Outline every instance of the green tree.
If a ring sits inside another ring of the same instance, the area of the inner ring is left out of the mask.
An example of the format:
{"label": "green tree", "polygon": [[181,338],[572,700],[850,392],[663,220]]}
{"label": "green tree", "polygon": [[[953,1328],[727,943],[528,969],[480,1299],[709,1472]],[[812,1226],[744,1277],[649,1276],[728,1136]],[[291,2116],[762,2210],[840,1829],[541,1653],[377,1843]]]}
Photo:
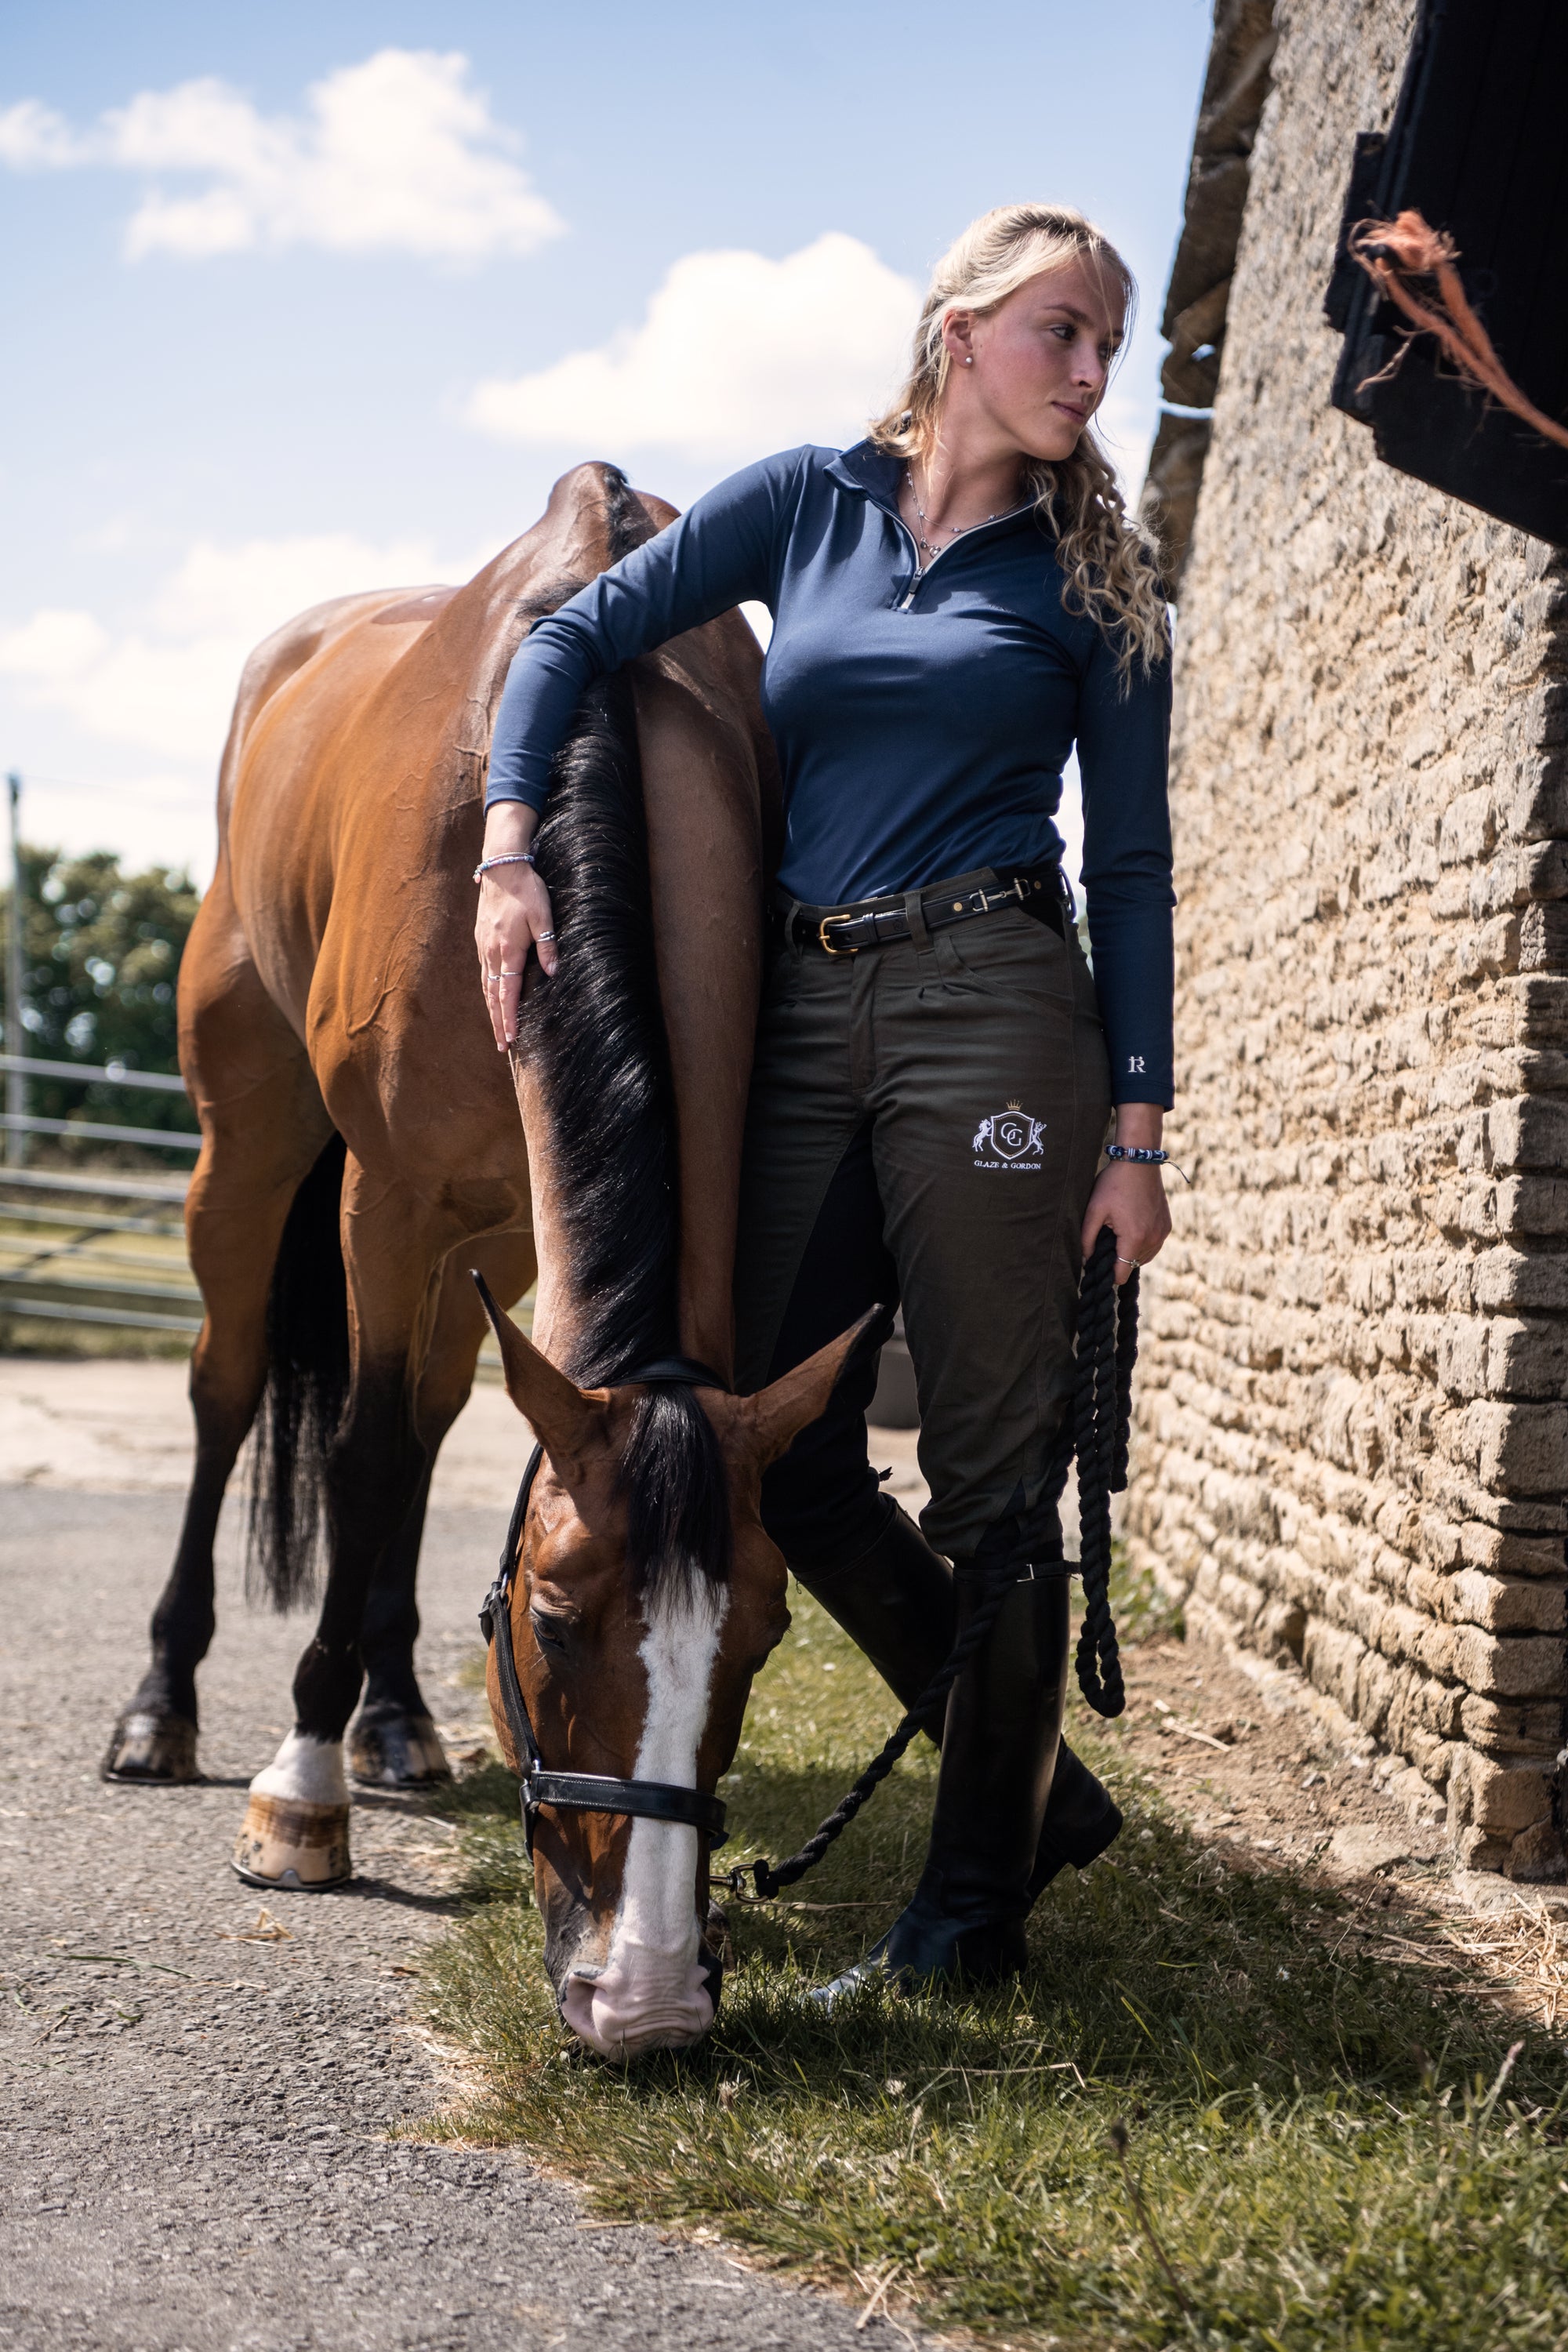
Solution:
{"label": "green tree", "polygon": [[[70,856],[55,850],[24,847],[24,1014],[27,1051],[39,1058],[123,1066],[129,1070],[178,1072],[175,988],[180,961],[200,898],[187,873],[155,866],[136,874],[122,874],[117,856],[107,851]],[[193,1132],[196,1123],[181,1096],[42,1078],[28,1081],[28,1106],[35,1114]]]}

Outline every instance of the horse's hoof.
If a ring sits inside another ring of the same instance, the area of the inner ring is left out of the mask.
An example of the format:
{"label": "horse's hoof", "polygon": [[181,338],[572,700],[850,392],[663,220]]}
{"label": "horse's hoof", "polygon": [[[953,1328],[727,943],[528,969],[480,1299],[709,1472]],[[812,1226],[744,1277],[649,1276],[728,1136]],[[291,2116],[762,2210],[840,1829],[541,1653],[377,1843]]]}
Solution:
{"label": "horse's hoof", "polygon": [[164,1784],[193,1783],[201,1779],[197,1764],[197,1727],[194,1721],[178,1716],[132,1710],[124,1715],[117,1724],[100,1770],[104,1780]]}
{"label": "horse's hoof", "polygon": [[349,1838],[349,1806],[322,1804],[251,1793],[232,1859],[234,1870],[247,1884],[272,1890],[322,1891],[346,1884],[352,1875]]}
{"label": "horse's hoof", "polygon": [[348,1737],[348,1769],[357,1785],[374,1788],[419,1788],[451,1780],[451,1770],[435,1725],[426,1714],[411,1712],[391,1706],[364,1710],[351,1727]]}

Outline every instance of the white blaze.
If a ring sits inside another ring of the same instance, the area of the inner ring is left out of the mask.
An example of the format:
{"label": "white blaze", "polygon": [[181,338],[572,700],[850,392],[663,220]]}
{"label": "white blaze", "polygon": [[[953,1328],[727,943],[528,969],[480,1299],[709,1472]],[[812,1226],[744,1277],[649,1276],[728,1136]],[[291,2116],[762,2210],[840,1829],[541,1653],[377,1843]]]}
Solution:
{"label": "white blaze", "polygon": [[[573,1977],[563,2004],[564,2020],[580,2037],[607,2054],[632,2055],[647,2047],[678,2046],[698,2039],[712,2021],[712,2003],[699,1958],[699,1926],[693,1903],[699,1832],[690,1825],[635,1818],[631,1825],[621,1894],[605,1966],[597,1975]],[[698,1752],[707,1720],[710,1687],[730,1595],[702,1580],[683,1591],[659,1591],[648,1607],[648,1630],[638,1651],[647,1676],[647,1713],[632,1777],[695,1788]]]}
{"label": "white blaze", "polygon": [[326,1806],[347,1806],[350,1798],[344,1772],[342,1743],[326,1741],[291,1730],[280,1746],[272,1763],[250,1782],[252,1794]]}

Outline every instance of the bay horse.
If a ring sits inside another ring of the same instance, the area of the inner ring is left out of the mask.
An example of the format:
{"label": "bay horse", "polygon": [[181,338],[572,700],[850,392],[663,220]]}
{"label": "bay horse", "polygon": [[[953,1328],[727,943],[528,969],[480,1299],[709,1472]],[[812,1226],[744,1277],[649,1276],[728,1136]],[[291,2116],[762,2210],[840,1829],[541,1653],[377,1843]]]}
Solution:
{"label": "bay horse", "polygon": [[[351,1875],[344,1735],[364,1688],[348,1759],[358,1778],[409,1785],[447,1769],[414,1672],[415,1576],[432,1463],[471,1385],[485,1321],[474,1274],[495,1294],[508,1391],[544,1448],[529,1498],[509,1625],[545,1764],[711,1790],[734,1755],[752,1677],[787,1626],[784,1564],[758,1517],[761,1472],[823,1408],[858,1337],[853,1331],[755,1398],[733,1398],[731,1291],[743,1113],[760,983],[764,825],[777,810],[776,770],[756,694],[761,654],[739,614],[724,614],[592,692],[562,755],[536,854],[554,902],[561,968],[550,982],[533,970],[515,1055],[496,1054],[472,957],[473,887],[490,722],[523,629],[675,515],[598,464],[558,482],[542,521],[464,586],[352,596],[312,610],[265,642],[246,667],[219,777],[219,862],[187,943],[179,984],[181,1065],[203,1132],[185,1220],[205,1315],[191,1363],[196,1461],[175,1561],[153,1620],[153,1663],[114,1732],[105,1772],[140,1780],[196,1778],[196,1669],[214,1633],[213,1540],[226,1482],[254,1423],[252,1563],[279,1607],[304,1597],[325,1549],[321,1615],[294,1678],[295,1725],[252,1787],[234,1862],[252,1885],[324,1889]],[[707,1903],[707,1841],[691,1823],[546,1810],[536,1820],[535,1882],[559,2004],[584,2042],[620,2055],[695,2041],[715,2013],[721,1941]],[[679,1354],[711,1368],[712,1386],[627,1375]],[[533,1343],[504,1315],[540,1275]]]}

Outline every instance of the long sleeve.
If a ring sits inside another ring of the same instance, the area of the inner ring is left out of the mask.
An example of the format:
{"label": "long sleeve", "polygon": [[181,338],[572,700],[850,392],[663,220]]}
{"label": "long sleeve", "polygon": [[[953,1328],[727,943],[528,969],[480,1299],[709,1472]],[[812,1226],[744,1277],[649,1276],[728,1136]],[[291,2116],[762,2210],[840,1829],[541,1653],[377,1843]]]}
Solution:
{"label": "long sleeve", "polygon": [[486,805],[513,800],[543,810],[552,763],[584,687],[641,654],[749,599],[773,604],[778,561],[806,450],[765,459],[729,478],[696,502],[683,517],[603,573],[530,632],[511,661],[492,738]]}
{"label": "long sleeve", "polygon": [[1137,670],[1125,692],[1117,676],[1115,656],[1097,629],[1094,648],[1080,687],[1078,745],[1084,807],[1084,880],[1096,982],[1108,1047],[1114,1102],[1155,1102],[1170,1108],[1173,1098],[1173,970],[1172,855],[1167,782],[1172,674],[1168,659],[1151,672]]}

